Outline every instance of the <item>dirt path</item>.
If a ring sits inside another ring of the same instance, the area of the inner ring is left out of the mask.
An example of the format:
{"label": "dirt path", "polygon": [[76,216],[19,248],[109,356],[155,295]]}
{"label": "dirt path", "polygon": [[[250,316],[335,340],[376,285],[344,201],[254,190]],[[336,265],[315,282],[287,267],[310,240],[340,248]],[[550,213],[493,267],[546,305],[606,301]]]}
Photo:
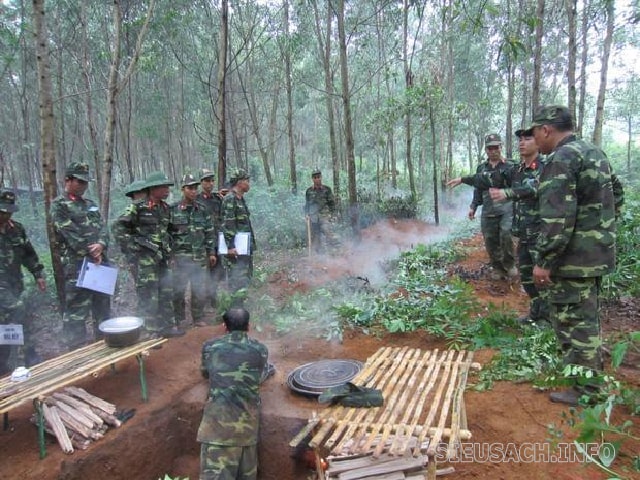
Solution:
{"label": "dirt path", "polygon": [[[141,403],[137,364],[134,359],[117,364],[115,371],[104,370],[99,376],[81,381],[79,386],[123,408],[136,408],[136,415],[119,429],[114,429],[87,450],[65,455],[50,440],[46,459],[39,461],[35,427],[28,421],[33,410],[27,405],[11,412],[9,430],[0,432],[0,479],[65,479],[154,480],[167,474],[198,479],[198,445],[194,440],[207,387],[198,374],[200,346],[205,339],[222,334],[221,326],[192,329],[182,338],[172,339],[159,350],[153,350],[147,360],[147,378],[151,400]],[[421,332],[374,337],[346,331],[343,343],[326,341],[302,334],[278,336],[266,329],[253,334],[269,346],[271,360],[277,367],[276,375],[262,387],[263,421],[260,451],[260,480],[303,480],[315,477],[304,461],[292,457],[288,442],[318,407],[316,401],[291,393],[286,384],[287,374],[301,364],[320,359],[345,358],[364,360],[382,346],[406,346],[425,349],[446,348],[443,343]],[[485,445],[500,443],[518,447],[531,444],[544,444],[549,437],[547,426],[554,423],[560,426],[563,407],[549,402],[546,394],[535,391],[529,384],[504,383],[487,392],[468,391],[465,396],[470,429],[475,443]],[[373,282],[382,281],[379,262],[390,254],[415,245],[422,238],[437,237],[441,235],[434,227],[417,222],[392,222],[368,229],[358,248],[333,261],[292,261],[270,277],[264,288],[273,295],[283,297],[349,275],[366,277]],[[476,462],[454,464],[456,472],[451,479],[607,479],[595,467],[569,463]],[[519,287],[470,278],[480,299],[525,312],[527,301]],[[470,254],[455,267],[471,273],[481,271],[486,261],[479,237],[466,242]],[[485,364],[491,359],[492,352],[478,351],[475,360]]]}

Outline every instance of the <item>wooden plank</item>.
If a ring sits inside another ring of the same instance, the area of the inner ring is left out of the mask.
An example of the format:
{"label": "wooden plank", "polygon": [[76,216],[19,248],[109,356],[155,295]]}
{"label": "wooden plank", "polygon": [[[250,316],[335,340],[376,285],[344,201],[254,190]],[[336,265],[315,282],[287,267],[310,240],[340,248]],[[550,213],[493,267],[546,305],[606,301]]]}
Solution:
{"label": "wooden plank", "polygon": [[379,465],[375,465],[367,467],[358,468],[344,472],[338,475],[339,480],[355,480],[376,475],[378,475],[413,469],[423,467],[427,462],[427,457],[418,457],[416,458],[410,457],[408,458],[402,458],[388,462],[385,462]]}

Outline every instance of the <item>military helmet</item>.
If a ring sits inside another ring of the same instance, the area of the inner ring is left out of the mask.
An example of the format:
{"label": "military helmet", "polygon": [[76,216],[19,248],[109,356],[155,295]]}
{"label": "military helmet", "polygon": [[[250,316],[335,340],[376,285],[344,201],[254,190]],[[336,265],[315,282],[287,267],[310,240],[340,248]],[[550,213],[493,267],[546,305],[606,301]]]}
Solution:
{"label": "military helmet", "polygon": [[485,138],[485,147],[496,146],[500,146],[502,145],[502,141],[500,135],[496,133],[488,134]]}
{"label": "military helmet", "polygon": [[206,168],[202,168],[200,171],[200,181],[207,179],[211,179],[215,177],[215,172],[212,170]]}
{"label": "military helmet", "polygon": [[89,166],[87,163],[79,162],[72,162],[66,167],[65,172],[65,178],[74,178],[78,179],[82,181],[88,182],[92,180],[89,173]]}
{"label": "military helmet", "polygon": [[183,175],[181,182],[181,187],[196,185],[200,185],[200,181],[195,178],[192,174],[186,173],[188,174]]}
{"label": "military helmet", "polygon": [[250,177],[248,173],[243,169],[240,168],[235,170],[234,171],[231,175],[230,180],[233,185],[234,185],[240,180],[249,179]]}
{"label": "military helmet", "polygon": [[160,186],[173,186],[174,182],[170,181],[164,173],[159,171],[157,171],[149,174],[146,179],[145,183],[147,188],[155,187]]}
{"label": "military helmet", "polygon": [[0,193],[0,212],[9,213],[14,213],[20,208],[15,204],[16,196],[14,192],[9,190],[5,190]]}
{"label": "military helmet", "polygon": [[319,176],[323,175],[320,169],[314,169],[311,174],[312,177]]}
{"label": "military helmet", "polygon": [[146,182],[142,180],[135,180],[125,188],[124,193],[127,197],[133,197],[134,194],[139,192],[147,188]]}

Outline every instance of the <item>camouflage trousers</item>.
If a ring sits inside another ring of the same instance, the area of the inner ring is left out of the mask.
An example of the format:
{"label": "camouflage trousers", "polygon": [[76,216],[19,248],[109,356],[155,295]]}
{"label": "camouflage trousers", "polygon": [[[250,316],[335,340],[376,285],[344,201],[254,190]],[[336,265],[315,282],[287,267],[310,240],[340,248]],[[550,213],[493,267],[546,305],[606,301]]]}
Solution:
{"label": "camouflage trousers", "polygon": [[92,339],[100,338],[98,327],[100,322],[110,317],[110,296],[102,293],[76,286],[77,270],[74,266],[65,266],[65,303],[63,315],[63,337],[68,349],[72,350],[87,344],[86,321],[92,317]]}
{"label": "camouflage trousers", "polygon": [[257,445],[245,446],[224,446],[213,444],[201,443],[200,466],[200,480],[253,480],[257,479]]}
{"label": "camouflage trousers", "polygon": [[215,266],[207,268],[206,281],[206,294],[207,298],[206,301],[209,302],[212,307],[216,307],[217,303],[217,293],[219,284],[225,281],[226,274],[222,259],[220,256]]}
{"label": "camouflage trousers", "polygon": [[175,325],[172,300],[173,294],[172,273],[166,261],[159,258],[152,252],[148,254],[142,253],[137,258],[137,265],[135,269],[137,275],[135,279],[138,302],[138,313],[145,321],[145,329],[150,332],[159,332],[166,328],[171,328]]}
{"label": "camouflage trousers", "polygon": [[530,310],[529,317],[533,322],[549,320],[549,308],[545,299],[543,299],[533,281],[533,271],[534,263],[529,248],[535,244],[520,240],[518,244],[518,262],[521,284],[524,290],[530,298]]}
{"label": "camouflage trousers", "polygon": [[310,225],[311,245],[315,253],[323,253],[325,250],[323,243],[326,243],[329,248],[339,248],[339,241],[333,230],[333,226],[329,215],[317,215],[317,221],[311,220]]}
{"label": "camouflage trousers", "polygon": [[511,234],[512,220],[512,215],[505,214],[500,216],[481,216],[481,229],[483,236],[486,250],[489,256],[491,265],[498,272],[505,273],[515,266],[515,261],[513,239]]}
{"label": "camouflage trousers", "polygon": [[192,318],[194,323],[202,320],[204,316],[204,310],[207,294],[208,270],[204,264],[204,261],[194,261],[190,255],[183,255],[177,254],[174,258],[174,262],[172,275],[173,279],[173,303],[175,320],[178,324],[185,320],[185,314],[186,304],[185,297],[189,289],[191,294],[191,310]]}
{"label": "camouflage trousers", "polygon": [[568,278],[552,277],[552,285],[547,289],[541,291],[543,297],[547,299],[549,304],[551,321],[555,331],[561,352],[564,365],[580,365],[595,371],[601,371],[603,366],[599,295],[601,281],[600,277],[590,278]]}
{"label": "camouflage trousers", "polygon": [[28,346],[30,335],[28,331],[30,326],[26,320],[26,311],[24,303],[21,297],[21,291],[17,290],[10,285],[0,285],[0,324],[22,324],[23,330],[25,345],[0,345],[0,375],[10,372],[18,366],[24,365],[24,351]]}
{"label": "camouflage trousers", "polygon": [[[230,293],[234,296],[234,306],[238,307],[242,306],[246,297],[246,290],[248,289],[253,273],[253,255],[243,255],[236,258],[227,257],[229,269],[229,277],[228,281]],[[238,291],[243,290],[245,291],[244,296]]]}

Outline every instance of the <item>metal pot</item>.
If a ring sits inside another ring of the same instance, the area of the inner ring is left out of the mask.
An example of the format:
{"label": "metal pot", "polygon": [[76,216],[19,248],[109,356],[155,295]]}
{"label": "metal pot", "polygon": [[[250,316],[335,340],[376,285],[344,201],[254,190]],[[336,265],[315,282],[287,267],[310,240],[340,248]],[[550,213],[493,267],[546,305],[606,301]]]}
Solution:
{"label": "metal pot", "polygon": [[139,339],[144,320],[141,317],[118,317],[106,320],[99,324],[99,331],[104,334],[104,339],[106,344],[111,347],[123,347],[135,344]]}

